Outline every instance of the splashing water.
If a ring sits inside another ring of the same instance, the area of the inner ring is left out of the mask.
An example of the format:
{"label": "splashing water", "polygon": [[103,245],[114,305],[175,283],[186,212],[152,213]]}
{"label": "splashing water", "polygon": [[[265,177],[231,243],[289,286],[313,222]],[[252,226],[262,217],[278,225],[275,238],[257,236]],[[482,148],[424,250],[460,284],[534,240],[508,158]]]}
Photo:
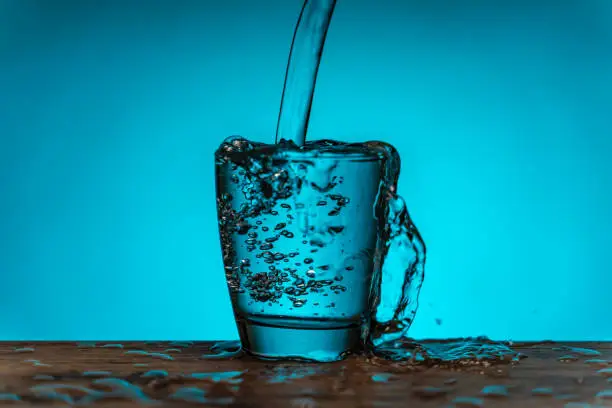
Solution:
{"label": "splashing water", "polygon": [[[395,193],[399,170],[399,156],[392,146],[379,142],[350,144],[327,140],[307,142],[302,148],[286,141],[273,145],[254,143],[238,136],[225,141],[216,152],[218,212],[224,266],[237,320],[282,327],[332,329],[357,329],[363,341],[376,346],[403,338],[416,313],[418,296],[424,277],[425,249],[419,234],[410,220],[404,201]],[[374,290],[382,281],[382,291]],[[397,285],[399,278],[405,285]]]}
{"label": "splashing water", "polygon": [[408,339],[407,332],[417,313],[419,293],[424,279],[425,247],[402,198],[396,194],[401,160],[393,146],[381,142],[349,143],[327,140],[306,142],[301,148],[286,140],[274,145],[253,142],[240,137],[230,137],[216,151],[218,215],[224,267],[238,327],[256,324],[285,328],[301,333],[293,337],[286,332],[266,333],[277,339],[273,347],[282,348],[285,343],[303,342],[309,353],[300,357],[320,361],[336,360],[344,356],[335,351],[330,353],[308,329],[330,330],[358,328],[361,344],[379,356],[394,360],[454,362],[461,361],[483,361],[512,362],[521,358],[508,345],[480,338],[420,343]]}
{"label": "splashing water", "polygon": [[501,342],[496,342],[484,337],[472,338],[450,339],[434,341],[418,341],[406,338],[380,345],[377,349],[378,356],[393,360],[408,360],[415,364],[436,365],[445,365],[451,367],[470,365],[477,365],[497,363],[516,363],[526,356],[513,350],[508,344]]}
{"label": "splashing water", "polygon": [[[405,202],[397,193],[400,164],[399,154],[391,145],[382,142],[346,143],[331,140],[305,141],[318,70],[327,33],[337,0],[305,0],[293,38],[278,119],[275,145],[256,143],[240,137],[232,137],[223,142],[215,154],[218,216],[224,267],[235,316],[245,351],[267,359],[281,357],[320,361],[335,361],[352,352],[370,351],[388,359],[417,361],[430,360],[455,361],[459,359],[487,358],[497,360],[517,357],[506,345],[480,341],[422,346],[407,339],[407,333],[416,315],[420,290],[424,279],[425,245],[408,212]],[[230,353],[220,352],[216,357],[227,357]]]}

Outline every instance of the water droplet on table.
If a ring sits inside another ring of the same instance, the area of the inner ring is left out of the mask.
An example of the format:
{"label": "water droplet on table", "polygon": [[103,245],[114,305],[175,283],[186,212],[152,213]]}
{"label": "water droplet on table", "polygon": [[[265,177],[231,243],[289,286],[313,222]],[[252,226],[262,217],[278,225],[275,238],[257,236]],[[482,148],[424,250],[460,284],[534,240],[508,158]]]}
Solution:
{"label": "water droplet on table", "polygon": [[138,355],[147,356],[158,359],[169,360],[174,360],[174,358],[168,354],[156,352],[150,352],[142,350],[130,350],[123,353],[126,355]]}
{"label": "water droplet on table", "polygon": [[201,359],[223,359],[235,357],[242,354],[241,344],[240,341],[222,341],[214,344],[210,349],[209,353],[201,355]]}
{"label": "water droplet on table", "polygon": [[109,348],[122,349],[124,348],[123,344],[113,343],[109,344],[106,344],[101,346],[101,348]]}
{"label": "water droplet on table", "polygon": [[504,397],[508,397],[508,390],[506,386],[502,385],[490,385],[483,388],[480,393],[482,396],[489,397],[497,398]]}
{"label": "water droplet on table", "polygon": [[393,374],[387,373],[376,373],[378,374],[374,374],[371,376],[371,380],[374,382],[388,382],[393,376]]}
{"label": "water droplet on table", "polygon": [[17,402],[22,400],[21,399],[18,395],[11,393],[0,393],[0,401],[13,401]]}
{"label": "water droplet on table", "polygon": [[209,380],[215,382],[226,382],[232,384],[242,383],[243,379],[239,377],[247,371],[244,371],[237,371],[215,372],[208,372],[192,373],[187,375],[187,377],[200,380]]}
{"label": "water droplet on table", "polygon": [[149,371],[143,374],[142,377],[145,378],[164,378],[168,377],[168,372],[164,370],[149,370]]}
{"label": "water droplet on table", "polygon": [[585,364],[588,364],[593,366],[606,367],[611,364],[609,360],[599,359],[589,359],[584,361]]}
{"label": "water droplet on table", "polygon": [[607,378],[612,378],[612,368],[605,368],[604,369],[600,369],[600,370],[596,372],[601,375],[602,375]]}
{"label": "water droplet on table", "polygon": [[30,353],[35,351],[35,349],[31,347],[23,347],[19,348],[15,348],[13,351],[16,353]]}
{"label": "water droplet on table", "polygon": [[596,398],[602,400],[612,400],[612,389],[609,389],[598,392],[596,395]]}
{"label": "water droplet on table", "polygon": [[584,356],[600,356],[601,354],[602,353],[597,350],[577,347],[571,347],[566,346],[559,348],[562,350],[568,351],[574,354],[576,354]]}

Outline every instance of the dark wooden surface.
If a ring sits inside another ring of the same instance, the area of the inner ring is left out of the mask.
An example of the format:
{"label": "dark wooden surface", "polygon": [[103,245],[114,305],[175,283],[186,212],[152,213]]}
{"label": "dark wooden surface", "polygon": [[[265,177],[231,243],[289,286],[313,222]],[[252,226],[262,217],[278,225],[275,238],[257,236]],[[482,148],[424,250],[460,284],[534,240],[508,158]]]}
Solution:
{"label": "dark wooden surface", "polygon": [[[0,406],[51,406],[88,405],[120,408],[148,405],[169,407],[206,405],[215,406],[266,407],[422,407],[472,406],[497,407],[563,407],[612,406],[612,343],[588,343],[570,346],[599,350],[600,354],[558,348],[562,345],[546,343],[520,346],[519,351],[529,356],[516,364],[471,366],[450,368],[416,366],[354,356],[344,361],[330,364],[276,363],[258,361],[248,357],[220,360],[206,358],[211,343],[118,343],[98,342],[95,347],[73,343],[0,343]],[[486,387],[495,393],[483,396]],[[506,389],[507,396],[498,394]]]}

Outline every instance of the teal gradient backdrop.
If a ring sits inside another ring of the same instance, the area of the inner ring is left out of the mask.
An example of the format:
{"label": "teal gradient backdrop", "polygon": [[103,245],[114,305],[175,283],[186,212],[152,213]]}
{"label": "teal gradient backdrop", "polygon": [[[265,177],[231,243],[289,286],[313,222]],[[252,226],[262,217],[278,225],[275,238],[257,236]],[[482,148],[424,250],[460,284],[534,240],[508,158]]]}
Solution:
{"label": "teal gradient backdrop", "polygon": [[[0,0],[0,339],[237,339],[222,271],[214,198],[213,151],[225,137],[237,133],[260,141],[273,141],[286,61],[301,0],[138,1],[132,0]],[[612,192],[612,2],[605,0],[527,0],[412,1],[339,0],[326,47],[312,113],[310,137],[353,140],[382,139],[397,146],[404,161],[400,189],[428,246],[428,262],[420,309],[412,334],[417,337],[489,336],[498,339],[612,340],[610,316]]]}

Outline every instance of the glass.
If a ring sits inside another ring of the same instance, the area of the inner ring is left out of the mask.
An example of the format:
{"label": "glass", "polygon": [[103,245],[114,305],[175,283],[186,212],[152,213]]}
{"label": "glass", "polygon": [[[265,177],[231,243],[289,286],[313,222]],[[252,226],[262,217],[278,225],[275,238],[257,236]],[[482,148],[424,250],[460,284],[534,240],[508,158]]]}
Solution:
{"label": "glass", "polygon": [[404,337],[414,317],[418,295],[424,276],[425,246],[396,190],[399,173],[399,156],[392,146],[379,142],[352,145],[329,141],[309,142],[303,147],[255,144],[239,137],[227,139],[215,154],[218,216],[224,266],[233,309],[243,349],[248,353],[264,359],[291,359],[335,362],[349,353],[383,350]]}

